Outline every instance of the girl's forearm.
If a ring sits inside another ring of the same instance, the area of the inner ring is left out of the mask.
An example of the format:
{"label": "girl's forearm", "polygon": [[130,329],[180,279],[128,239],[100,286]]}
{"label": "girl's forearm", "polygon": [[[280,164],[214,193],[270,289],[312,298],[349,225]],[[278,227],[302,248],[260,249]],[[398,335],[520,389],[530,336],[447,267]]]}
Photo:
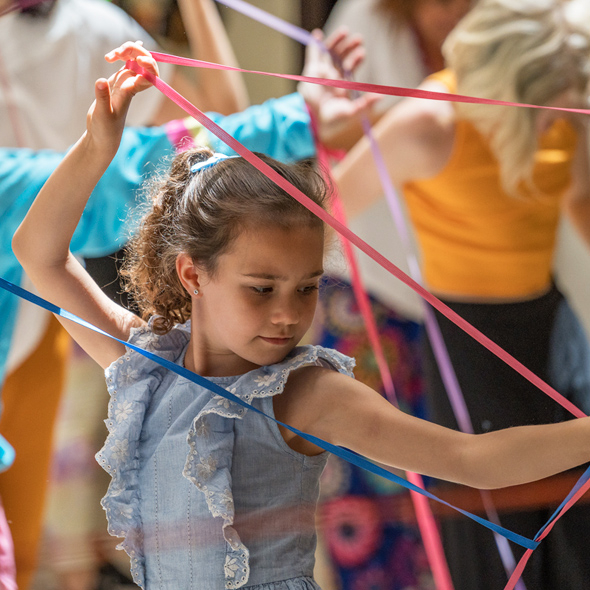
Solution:
{"label": "girl's forearm", "polygon": [[13,241],[13,250],[26,271],[31,275],[37,267],[46,268],[65,263],[69,252],[69,244],[92,191],[114,156],[116,152],[97,146],[86,132],[71,149],[44,185],[14,236]]}
{"label": "girl's forearm", "polygon": [[462,454],[462,469],[466,475],[460,477],[462,483],[474,487],[490,489],[522,484],[548,477],[590,461],[590,418],[582,418],[555,424],[516,427],[480,435],[474,435]]}

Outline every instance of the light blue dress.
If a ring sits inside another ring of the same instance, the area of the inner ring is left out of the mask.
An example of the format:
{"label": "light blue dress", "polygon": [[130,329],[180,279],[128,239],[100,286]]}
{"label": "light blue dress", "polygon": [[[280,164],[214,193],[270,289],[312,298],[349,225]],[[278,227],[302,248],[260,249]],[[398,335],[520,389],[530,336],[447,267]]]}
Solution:
{"label": "light blue dress", "polygon": [[[111,534],[125,538],[121,545],[130,556],[133,580],[146,590],[220,590],[246,587],[261,590],[318,590],[312,578],[316,540],[314,521],[320,478],[328,453],[311,457],[295,452],[284,441],[276,423],[187,380],[130,350],[105,371],[111,399],[106,423],[110,434],[97,459],[113,478],[103,502]],[[291,371],[305,365],[322,365],[352,376],[353,360],[335,351],[315,346],[297,347],[282,363],[260,368],[240,376],[210,378],[216,383],[273,417],[273,397],[281,393]],[[178,325],[165,336],[156,336],[149,327],[133,331],[130,341],[181,365],[190,335],[190,324]]]}

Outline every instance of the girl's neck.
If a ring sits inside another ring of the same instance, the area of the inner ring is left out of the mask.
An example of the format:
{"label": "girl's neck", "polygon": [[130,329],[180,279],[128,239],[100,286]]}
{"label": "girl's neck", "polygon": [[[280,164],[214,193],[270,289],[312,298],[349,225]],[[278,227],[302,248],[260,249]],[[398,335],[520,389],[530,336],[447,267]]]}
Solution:
{"label": "girl's neck", "polygon": [[195,344],[195,339],[192,335],[185,354],[183,363],[185,368],[200,375],[208,377],[225,377],[241,375],[258,368],[259,366],[235,355],[227,354],[217,354],[207,350],[203,343]]}

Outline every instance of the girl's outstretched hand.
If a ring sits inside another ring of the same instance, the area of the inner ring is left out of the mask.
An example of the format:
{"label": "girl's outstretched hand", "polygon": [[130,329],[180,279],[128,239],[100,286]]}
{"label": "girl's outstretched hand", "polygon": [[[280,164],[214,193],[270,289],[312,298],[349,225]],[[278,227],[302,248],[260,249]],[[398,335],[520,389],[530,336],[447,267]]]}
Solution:
{"label": "girl's outstretched hand", "polygon": [[[126,115],[132,98],[135,94],[149,88],[152,84],[142,76],[124,66],[107,80],[102,78],[95,82],[95,100],[89,110],[87,117],[87,132],[91,140],[102,147],[116,151],[124,128]],[[158,68],[156,62],[148,51],[143,48],[141,41],[133,43],[128,42],[108,53],[105,58],[108,62],[113,63],[119,60],[126,61],[131,60],[136,61],[138,65],[153,75],[158,76]]]}

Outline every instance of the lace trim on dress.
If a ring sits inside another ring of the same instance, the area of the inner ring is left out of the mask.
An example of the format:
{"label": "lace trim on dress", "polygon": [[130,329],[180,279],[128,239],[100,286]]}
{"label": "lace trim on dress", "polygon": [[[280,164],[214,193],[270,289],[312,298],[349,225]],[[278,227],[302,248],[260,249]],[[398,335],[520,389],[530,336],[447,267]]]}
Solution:
{"label": "lace trim on dress", "polygon": [[[125,550],[129,556],[133,580],[140,588],[145,588],[145,559],[143,551],[142,525],[139,507],[139,441],[145,414],[151,397],[162,381],[166,369],[135,352],[128,349],[125,355],[113,362],[105,371],[110,400],[108,407],[108,416],[105,422],[109,433],[103,447],[96,455],[96,460],[112,477],[106,496],[100,502],[106,513],[109,534],[124,538],[117,548]],[[155,335],[149,325],[132,329],[129,340],[133,344],[160,355],[171,361],[176,361],[190,338],[190,329],[187,325],[177,326],[164,337]]]}

